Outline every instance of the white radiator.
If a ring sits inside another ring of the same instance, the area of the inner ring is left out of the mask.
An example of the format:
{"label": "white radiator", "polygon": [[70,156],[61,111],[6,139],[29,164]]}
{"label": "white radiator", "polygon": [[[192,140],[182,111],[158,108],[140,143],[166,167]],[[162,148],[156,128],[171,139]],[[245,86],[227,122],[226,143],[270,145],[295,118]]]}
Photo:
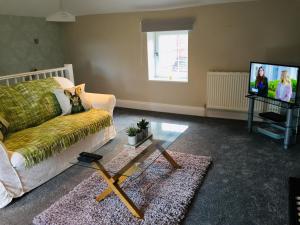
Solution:
{"label": "white radiator", "polygon": [[[228,110],[230,111],[245,112],[248,110],[248,98],[244,97],[248,94],[249,73],[245,72],[207,72],[207,109]],[[260,102],[256,102],[255,107],[255,111],[259,112],[268,110],[269,111],[278,111],[277,107]]]}
{"label": "white radiator", "polygon": [[247,95],[248,91],[249,73],[241,72],[207,72],[207,108],[210,109],[233,110],[234,111],[247,111],[248,105],[248,100],[245,96]]}

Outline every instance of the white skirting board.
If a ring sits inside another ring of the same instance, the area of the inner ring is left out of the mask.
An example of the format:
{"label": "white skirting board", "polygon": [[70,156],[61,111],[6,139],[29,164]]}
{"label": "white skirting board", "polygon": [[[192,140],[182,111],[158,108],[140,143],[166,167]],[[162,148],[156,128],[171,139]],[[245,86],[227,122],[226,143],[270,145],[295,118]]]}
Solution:
{"label": "white skirting board", "polygon": [[162,112],[180,114],[186,115],[201,116],[205,116],[205,108],[203,107],[199,107],[180,105],[176,105],[160,103],[149,102],[135,101],[129,100],[117,99],[117,107],[127,108],[145,110],[151,111]]}
{"label": "white skirting board", "polygon": [[228,110],[216,109],[206,109],[206,115],[207,117],[220,118],[228,119],[241,120],[247,120],[248,114],[247,112],[239,111]]}
{"label": "white skirting board", "polygon": [[216,109],[207,109],[204,107],[198,107],[181,105],[163,104],[165,103],[146,102],[129,100],[117,99],[117,107],[135,109],[151,111],[171,113],[187,115],[207,117],[223,118],[227,119],[246,120],[248,115],[247,112],[237,111],[226,110]]}

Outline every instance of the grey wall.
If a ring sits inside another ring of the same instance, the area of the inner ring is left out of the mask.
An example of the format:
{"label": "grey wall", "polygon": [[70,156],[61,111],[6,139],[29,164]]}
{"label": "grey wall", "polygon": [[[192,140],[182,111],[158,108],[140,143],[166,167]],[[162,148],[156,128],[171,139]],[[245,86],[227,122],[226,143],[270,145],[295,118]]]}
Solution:
{"label": "grey wall", "polygon": [[[23,17],[13,16],[4,16],[0,15],[0,75],[4,75],[22,72],[27,72],[32,70],[33,68],[42,69],[58,67],[63,65],[64,61],[62,45],[62,28],[60,24],[46,22],[44,18]],[[35,38],[39,38],[39,44],[34,43]]]}

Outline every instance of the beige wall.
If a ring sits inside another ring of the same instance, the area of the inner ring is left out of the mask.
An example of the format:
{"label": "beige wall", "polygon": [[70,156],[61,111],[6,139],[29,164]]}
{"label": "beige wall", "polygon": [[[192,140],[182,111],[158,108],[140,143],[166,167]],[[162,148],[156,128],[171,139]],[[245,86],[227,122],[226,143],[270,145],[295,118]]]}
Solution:
{"label": "beige wall", "polygon": [[[178,10],[154,12],[132,13],[99,15],[78,17],[76,23],[65,25],[64,29],[67,63],[73,63],[77,83],[85,82],[89,91],[114,94],[120,99],[155,102],[182,105],[197,106],[204,106],[206,97],[206,72],[215,70],[222,71],[247,71],[250,60],[270,61],[275,63],[300,64],[300,3],[296,0],[287,0],[275,2],[271,1],[227,4],[223,5],[216,5]],[[146,35],[140,32],[140,22],[142,18],[165,18],[184,17],[191,16],[196,17],[196,24],[189,37],[189,83],[175,83],[148,81],[146,53]]]}

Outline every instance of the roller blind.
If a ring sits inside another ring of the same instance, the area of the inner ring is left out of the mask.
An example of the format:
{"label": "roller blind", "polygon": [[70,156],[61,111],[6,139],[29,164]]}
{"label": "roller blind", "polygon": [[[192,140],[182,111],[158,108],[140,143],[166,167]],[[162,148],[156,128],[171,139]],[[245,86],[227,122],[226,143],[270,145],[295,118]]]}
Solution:
{"label": "roller blind", "polygon": [[195,20],[195,18],[178,18],[176,19],[145,19],[141,21],[141,28],[142,32],[149,32],[166,31],[185,30],[192,30]]}

